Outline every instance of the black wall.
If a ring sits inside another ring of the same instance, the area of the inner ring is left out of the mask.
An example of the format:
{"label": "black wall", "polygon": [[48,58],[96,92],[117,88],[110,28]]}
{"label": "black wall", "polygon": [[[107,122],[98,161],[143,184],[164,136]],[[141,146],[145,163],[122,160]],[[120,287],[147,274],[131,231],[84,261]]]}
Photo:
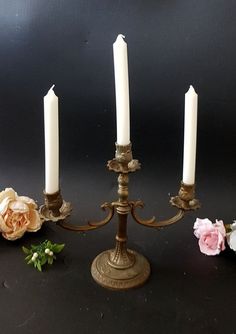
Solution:
{"label": "black wall", "polygon": [[[206,156],[213,150],[216,155],[227,153],[229,148],[220,153],[214,148],[223,142],[228,146],[233,144],[236,102],[235,95],[236,60],[235,36],[236,30],[235,17],[236,1],[106,1],[26,1],[0,1],[1,28],[0,33],[0,106],[1,118],[0,127],[1,151],[10,156],[29,152],[30,147],[34,147],[34,157],[43,160],[43,114],[42,99],[52,83],[56,84],[56,92],[60,99],[61,133],[61,150],[71,151],[71,155],[78,157],[89,150],[91,156],[97,152],[100,145],[107,147],[112,146],[116,138],[115,127],[115,107],[112,45],[118,33],[124,33],[128,42],[131,109],[131,128],[132,140],[137,150],[146,151],[151,144],[155,146],[158,153],[166,142],[165,147],[175,145],[172,154],[177,150],[182,154],[182,139],[184,95],[191,83],[199,95],[199,156],[207,149]],[[18,145],[22,145],[21,150],[15,150],[15,137]],[[152,154],[157,155],[152,148]]]}
{"label": "black wall", "polygon": [[[4,333],[118,333],[234,333],[233,312],[235,308],[235,256],[228,253],[221,257],[206,257],[200,254],[192,228],[195,217],[223,218],[228,224],[235,217],[236,177],[236,94],[236,1],[230,0],[134,0],[0,0],[0,188],[12,186],[21,194],[29,195],[42,202],[44,183],[43,97],[53,83],[60,102],[60,130],[61,184],[64,197],[73,203],[72,223],[83,223],[89,219],[99,219],[99,203],[116,199],[116,176],[106,171],[106,161],[114,157],[114,145],[116,138],[114,79],[112,45],[119,33],[124,34],[128,43],[131,111],[131,137],[134,157],[142,161],[142,170],[132,175],[130,184],[132,199],[142,198],[147,204],[144,216],[156,215],[162,218],[173,213],[168,206],[168,192],[176,193],[182,176],[183,127],[184,113],[184,95],[192,83],[199,97],[197,172],[197,197],[202,201],[202,210],[187,216],[184,222],[157,233],[131,224],[129,230],[129,245],[150,258],[153,270],[151,280],[139,291],[114,294],[97,286],[90,276],[89,267],[92,260],[98,253],[113,246],[116,224],[98,232],[85,235],[71,234],[47,223],[37,235],[28,234],[17,243],[0,240],[0,293],[2,306],[1,327]],[[64,254],[52,269],[40,275],[24,264],[20,246],[46,239],[66,243]]]}

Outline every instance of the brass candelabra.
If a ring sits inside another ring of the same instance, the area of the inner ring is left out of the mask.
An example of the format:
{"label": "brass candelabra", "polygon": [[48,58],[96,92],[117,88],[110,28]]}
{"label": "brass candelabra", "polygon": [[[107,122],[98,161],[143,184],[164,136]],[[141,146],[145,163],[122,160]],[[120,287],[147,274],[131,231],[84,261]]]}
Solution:
{"label": "brass candelabra", "polygon": [[118,200],[111,203],[106,202],[100,207],[107,212],[107,216],[104,220],[97,222],[90,222],[86,225],[74,225],[67,222],[64,218],[70,213],[71,207],[69,203],[64,202],[61,198],[60,201],[54,199],[62,196],[58,194],[54,196],[45,194],[45,204],[40,210],[42,216],[47,220],[55,221],[60,226],[65,229],[73,231],[87,231],[99,228],[110,222],[116,211],[118,218],[118,229],[115,240],[115,248],[110,250],[105,251],[98,255],[94,260],[91,267],[91,273],[95,281],[102,286],[114,290],[124,290],[140,286],[147,280],[150,274],[150,265],[147,259],[142,255],[133,250],[127,249],[127,218],[130,213],[134,220],[139,224],[153,228],[159,228],[176,223],[184,216],[185,211],[198,209],[200,206],[199,202],[195,197],[195,185],[186,185],[182,181],[178,195],[170,199],[171,205],[178,208],[177,214],[173,217],[169,219],[161,221],[156,221],[155,216],[148,220],[144,220],[139,217],[136,211],[137,208],[143,208],[144,205],[142,201],[130,201],[128,198],[128,191],[129,173],[134,172],[140,168],[140,163],[132,157],[131,144],[123,146],[116,144],[116,149],[115,158],[107,163],[108,169],[118,173]]}

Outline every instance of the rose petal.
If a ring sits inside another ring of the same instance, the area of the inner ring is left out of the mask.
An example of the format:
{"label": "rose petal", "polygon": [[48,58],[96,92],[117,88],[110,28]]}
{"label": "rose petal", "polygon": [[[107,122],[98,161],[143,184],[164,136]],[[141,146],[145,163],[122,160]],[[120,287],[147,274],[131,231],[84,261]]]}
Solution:
{"label": "rose petal", "polygon": [[234,223],[230,225],[230,226],[232,230],[232,231],[236,230],[236,222],[234,220]]}
{"label": "rose petal", "polygon": [[27,227],[27,231],[34,232],[38,231],[41,228],[42,222],[40,218],[40,216],[38,212],[39,211],[33,210],[30,211],[30,216],[29,218],[30,222],[28,226]]}
{"label": "rose petal", "polygon": [[232,231],[232,232],[227,234],[227,241],[229,246],[232,250],[236,251],[236,230]]}
{"label": "rose petal", "polygon": [[17,193],[13,190],[15,189],[9,188],[5,188],[5,190],[1,192],[0,193],[0,204],[4,199],[4,198],[8,197],[12,200],[16,200],[15,199],[17,195]]}
{"label": "rose petal", "polygon": [[29,207],[24,202],[17,200],[18,201],[14,201],[9,204],[9,208],[13,211],[17,213],[25,213],[29,211]]}
{"label": "rose petal", "polygon": [[209,231],[202,234],[199,239],[199,247],[201,252],[207,255],[213,256],[218,254],[225,249],[224,238],[220,232],[216,229],[213,231],[209,232]]}
{"label": "rose petal", "polygon": [[18,239],[22,237],[26,231],[26,227],[22,227],[22,228],[15,231],[14,231],[7,233],[2,233],[2,235],[5,239],[9,240],[13,240],[11,241]]}
{"label": "rose petal", "polygon": [[3,215],[5,214],[8,208],[9,204],[12,200],[10,197],[5,197],[0,203],[0,214]]}
{"label": "rose petal", "polygon": [[212,226],[212,222],[207,218],[201,219],[202,218],[197,218],[195,224],[194,223],[195,228],[197,228],[201,226]]}
{"label": "rose petal", "polygon": [[26,196],[17,196],[17,200],[19,200],[27,204],[30,208],[31,209],[36,209],[37,207],[37,205],[34,200]]}
{"label": "rose petal", "polygon": [[0,214],[0,231],[3,232],[10,232],[11,230],[11,228],[7,226],[2,216]]}
{"label": "rose petal", "polygon": [[216,223],[214,225],[220,232],[222,235],[223,236],[225,237],[226,235],[226,230],[224,224],[222,220],[216,220]]}
{"label": "rose petal", "polygon": [[195,222],[193,227],[195,231],[194,230],[194,235],[198,238],[200,238],[201,234],[207,231],[209,231],[213,229],[213,223],[207,218],[203,219],[197,218]]}

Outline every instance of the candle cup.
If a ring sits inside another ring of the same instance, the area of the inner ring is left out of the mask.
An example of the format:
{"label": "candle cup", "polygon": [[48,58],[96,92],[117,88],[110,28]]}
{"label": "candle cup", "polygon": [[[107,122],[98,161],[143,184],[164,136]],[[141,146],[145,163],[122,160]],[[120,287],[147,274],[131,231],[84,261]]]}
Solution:
{"label": "candle cup", "polygon": [[133,160],[132,153],[132,144],[131,142],[127,145],[121,145],[117,143],[116,144],[115,159],[118,163],[127,164]]}
{"label": "candle cup", "polygon": [[195,184],[191,185],[185,184],[182,180],[181,183],[179,191],[177,196],[171,197],[170,202],[172,205],[180,209],[182,209],[186,211],[191,210],[195,210],[199,208],[200,208],[200,202],[195,197]]}
{"label": "candle cup", "polygon": [[108,161],[107,166],[110,171],[113,171],[118,173],[120,172],[125,173],[134,172],[142,167],[138,160],[132,158],[132,146],[131,142],[127,145],[119,145],[118,143],[114,144],[116,145],[115,158],[111,160]]}
{"label": "candle cup", "polygon": [[62,198],[60,190],[52,194],[49,194],[44,191],[44,194],[45,204],[40,207],[39,211],[42,218],[46,221],[50,221],[57,222],[57,221],[65,219],[66,217],[70,215],[72,208],[70,203],[69,202],[65,202]]}

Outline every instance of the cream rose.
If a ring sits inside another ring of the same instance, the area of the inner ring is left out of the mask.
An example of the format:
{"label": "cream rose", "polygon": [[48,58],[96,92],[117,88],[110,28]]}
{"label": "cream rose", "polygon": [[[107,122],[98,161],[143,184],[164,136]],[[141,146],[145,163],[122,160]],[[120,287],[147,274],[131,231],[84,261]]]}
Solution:
{"label": "cream rose", "polygon": [[41,227],[42,221],[37,210],[37,205],[35,201],[25,196],[20,196],[11,188],[6,188],[4,191],[0,192],[0,232],[2,232],[3,237],[9,240],[15,240],[22,237],[26,231],[33,232],[38,231]]}

